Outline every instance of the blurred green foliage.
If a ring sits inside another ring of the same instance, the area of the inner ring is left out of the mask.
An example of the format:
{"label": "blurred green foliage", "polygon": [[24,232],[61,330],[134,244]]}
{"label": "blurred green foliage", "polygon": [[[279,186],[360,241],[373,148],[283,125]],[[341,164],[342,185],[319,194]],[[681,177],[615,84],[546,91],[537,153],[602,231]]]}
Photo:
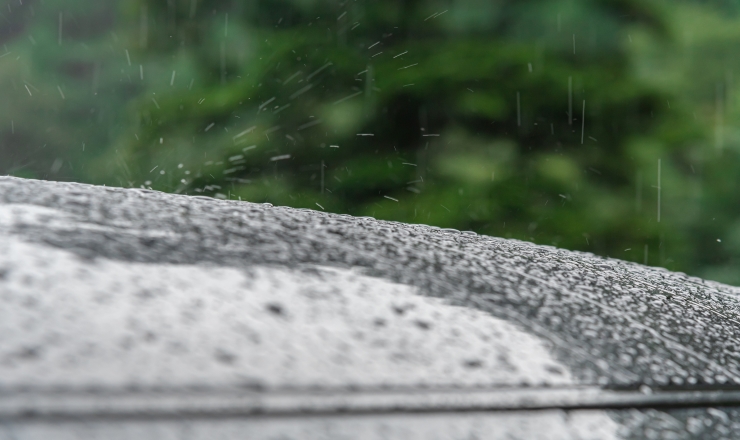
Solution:
{"label": "blurred green foliage", "polygon": [[307,208],[474,231],[602,254],[740,284],[740,108],[732,74],[739,71],[740,10],[734,2],[686,0],[265,0],[137,0],[98,2],[87,0],[9,1],[0,31],[0,89],[4,98],[0,110],[0,171],[20,176],[138,187]]}

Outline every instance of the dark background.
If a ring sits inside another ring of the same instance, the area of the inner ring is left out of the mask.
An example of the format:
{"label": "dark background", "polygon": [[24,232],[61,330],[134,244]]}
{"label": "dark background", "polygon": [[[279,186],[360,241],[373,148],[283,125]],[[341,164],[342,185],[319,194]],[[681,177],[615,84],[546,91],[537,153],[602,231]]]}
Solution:
{"label": "dark background", "polygon": [[735,76],[740,77],[740,7],[733,1],[665,0],[248,0],[9,0],[0,3],[0,173],[52,180],[67,180],[270,203],[460,229],[579,250],[658,266],[740,285],[740,108]]}

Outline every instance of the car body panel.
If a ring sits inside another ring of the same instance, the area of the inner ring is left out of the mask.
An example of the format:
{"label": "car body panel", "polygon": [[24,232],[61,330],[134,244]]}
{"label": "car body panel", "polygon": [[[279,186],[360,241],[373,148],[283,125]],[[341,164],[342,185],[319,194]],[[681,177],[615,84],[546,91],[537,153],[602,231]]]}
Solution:
{"label": "car body panel", "polygon": [[[218,419],[264,426],[293,425],[298,433],[324,420],[339,439],[366,423],[402,428],[434,426],[426,420],[449,420],[450,432],[468,433],[453,426],[506,425],[510,419],[513,438],[529,438],[524,425],[554,426],[541,438],[576,438],[583,420],[608,427],[600,438],[628,437],[645,425],[634,421],[652,412],[699,411],[703,428],[719,416],[705,408],[740,404],[740,326],[739,289],[663,270],[587,254],[450,230],[265,205],[135,190],[7,178],[0,178],[0,350],[0,420],[27,439],[44,432],[44,426],[98,426],[90,420],[112,420],[137,429]],[[720,420],[714,424],[729,429],[734,425]]]}

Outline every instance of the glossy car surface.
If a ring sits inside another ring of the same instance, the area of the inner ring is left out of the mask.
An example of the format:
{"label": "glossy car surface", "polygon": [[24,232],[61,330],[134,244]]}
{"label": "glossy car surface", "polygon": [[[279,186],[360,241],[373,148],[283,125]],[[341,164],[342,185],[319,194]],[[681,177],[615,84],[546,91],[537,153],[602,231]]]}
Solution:
{"label": "glossy car surface", "polygon": [[146,191],[6,178],[0,183],[0,438],[266,438],[723,438],[740,435],[740,313],[737,288],[622,261],[470,233],[303,210]]}

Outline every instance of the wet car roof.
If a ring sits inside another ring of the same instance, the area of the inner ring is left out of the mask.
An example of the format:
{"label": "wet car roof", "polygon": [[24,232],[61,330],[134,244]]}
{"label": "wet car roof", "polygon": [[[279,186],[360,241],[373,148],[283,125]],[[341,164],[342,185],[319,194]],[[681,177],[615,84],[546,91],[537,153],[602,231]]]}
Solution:
{"label": "wet car roof", "polygon": [[[456,231],[273,206],[134,190],[26,180],[0,177],[0,332],[0,389],[9,392],[80,389],[196,391],[205,388],[217,390],[451,389],[470,387],[488,391],[479,395],[480,409],[531,401],[532,390],[547,396],[541,406],[556,407],[568,402],[619,402],[623,395],[605,393],[604,389],[731,389],[740,383],[738,289],[659,269],[582,253]],[[438,404],[451,405],[455,398],[445,393]],[[280,408],[280,400],[253,404]]]}

